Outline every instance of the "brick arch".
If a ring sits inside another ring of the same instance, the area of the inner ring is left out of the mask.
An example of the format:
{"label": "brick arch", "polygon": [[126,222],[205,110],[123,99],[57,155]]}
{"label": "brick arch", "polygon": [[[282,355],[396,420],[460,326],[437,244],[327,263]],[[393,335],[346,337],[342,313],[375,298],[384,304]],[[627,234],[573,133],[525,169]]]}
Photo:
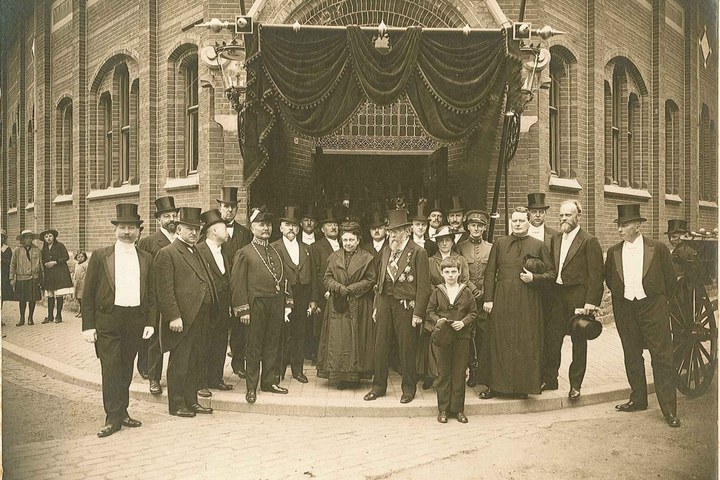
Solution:
{"label": "brick arch", "polygon": [[626,71],[630,74],[630,77],[638,88],[640,95],[644,96],[648,95],[648,88],[642,74],[634,62],[626,55],[616,55],[609,58],[606,63],[605,70],[605,74],[606,78],[612,78],[615,67],[619,65],[624,67]]}
{"label": "brick arch", "polygon": [[185,38],[181,39],[172,45],[166,52],[166,57],[169,62],[176,62],[185,55],[193,51],[197,54],[200,49],[200,45],[201,41],[199,37]]}
{"label": "brick arch", "polygon": [[104,61],[91,78],[93,79],[90,88],[91,93],[96,93],[108,73],[112,71],[119,63],[126,62],[130,79],[138,77],[139,64],[138,60],[139,56],[134,50],[124,48],[113,51],[109,54]]}
{"label": "brick arch", "polygon": [[63,92],[56,96],[55,99],[54,104],[57,108],[61,107],[61,103],[67,103],[68,99],[71,103],[72,102],[73,96],[71,92],[69,91],[63,91]]}
{"label": "brick arch", "polygon": [[557,55],[566,63],[577,63],[577,57],[568,46],[561,44],[554,44],[549,47],[550,51],[553,56]]}

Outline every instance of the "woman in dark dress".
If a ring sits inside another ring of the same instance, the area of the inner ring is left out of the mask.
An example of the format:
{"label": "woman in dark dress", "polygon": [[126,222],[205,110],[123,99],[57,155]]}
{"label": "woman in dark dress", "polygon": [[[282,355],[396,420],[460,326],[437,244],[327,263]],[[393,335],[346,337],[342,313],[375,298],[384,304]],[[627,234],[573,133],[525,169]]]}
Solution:
{"label": "woman in dark dress", "polygon": [[373,368],[373,353],[375,325],[372,319],[373,289],[376,276],[372,254],[358,248],[361,233],[360,226],[354,222],[348,222],[341,225],[341,240],[342,248],[328,257],[328,265],[324,279],[324,285],[330,293],[325,311],[325,318],[322,328],[317,357],[317,365],[318,377],[340,382],[338,388],[342,388],[349,383],[357,385],[360,380],[372,378]]}
{"label": "woman in dark dress", "polygon": [[[529,223],[529,213],[525,207],[517,207],[511,216],[512,234],[498,239],[493,244],[485,273],[485,297],[484,310],[489,313],[487,327],[490,363],[490,373],[489,390],[479,396],[484,399],[491,398],[498,392],[526,398],[528,394],[540,394],[543,334],[542,284],[552,281],[556,277],[548,248],[543,242],[528,235]],[[528,254],[543,261],[547,270],[541,274],[533,274],[523,267]]]}
{"label": "woman in dark dress", "polygon": [[[42,323],[44,324],[53,322],[58,323],[62,323],[62,311],[64,300],[64,295],[70,295],[74,293],[74,289],[70,272],[67,263],[69,256],[67,249],[63,244],[57,241],[58,233],[56,229],[48,229],[40,234],[43,239],[44,243],[42,250],[42,259],[44,270],[44,279],[43,286],[48,302],[48,316]],[[53,316],[53,311],[56,306],[57,308],[55,316]]]}
{"label": "woman in dark dress", "polygon": [[[1,278],[0,279],[1,290],[0,295],[0,308],[4,301],[12,300],[13,292],[10,282],[10,265],[12,257],[12,249],[7,244],[7,234],[4,229],[0,229]],[[3,321],[1,325],[5,325]]]}

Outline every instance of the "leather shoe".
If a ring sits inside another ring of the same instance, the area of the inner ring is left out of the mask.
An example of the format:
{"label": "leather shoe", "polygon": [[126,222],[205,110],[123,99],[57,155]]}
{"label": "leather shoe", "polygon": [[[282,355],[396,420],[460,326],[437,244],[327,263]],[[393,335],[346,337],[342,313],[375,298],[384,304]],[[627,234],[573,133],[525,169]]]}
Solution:
{"label": "leather shoe", "polygon": [[27,323],[29,326],[33,326],[34,324],[34,322],[32,318],[29,318],[27,322]]}
{"label": "leather shoe", "polygon": [[676,416],[675,416],[671,414],[667,414],[669,415],[665,415],[665,419],[668,426],[676,428],[681,426],[680,421]]}
{"label": "leather shoe", "polygon": [[437,421],[440,423],[447,423],[448,421],[448,417],[447,412],[443,411],[442,411],[438,413]]}
{"label": "leather shoe", "polygon": [[288,389],[286,389],[275,384],[274,384],[269,387],[265,388],[261,388],[261,392],[265,392],[277,394],[286,394],[288,393]]}
{"label": "leather shoe", "polygon": [[409,403],[414,399],[414,395],[408,394],[404,394],[401,396],[400,403],[405,404]]}
{"label": "leather shoe", "polygon": [[380,397],[384,396],[384,394],[378,394],[374,392],[370,391],[372,392],[367,393],[363,398],[364,401],[373,401]]}
{"label": "leather shoe", "polygon": [[139,372],[141,377],[145,380],[148,380],[149,378],[149,376],[147,372]]}
{"label": "leather shoe", "polygon": [[211,414],[213,413],[213,409],[209,407],[205,407],[197,403],[190,406],[190,410],[191,410],[197,414]]}
{"label": "leather shoe", "polygon": [[98,437],[101,438],[107,437],[121,430],[121,425],[119,424],[108,424],[110,425],[105,425],[97,434]]}
{"label": "leather shoe", "polygon": [[54,319],[51,317],[46,317],[41,323],[43,324],[52,323]]}
{"label": "leather shoe", "polygon": [[150,380],[149,389],[150,393],[156,395],[162,394],[163,391],[160,382],[154,380]]}
{"label": "leather shoe", "polygon": [[298,373],[300,374],[293,374],[293,378],[299,382],[304,384],[309,382],[307,376],[302,373]]}
{"label": "leather shoe", "polygon": [[204,388],[199,390],[198,389],[197,395],[201,397],[206,398],[212,397],[212,392],[210,392],[208,388]]}
{"label": "leather shoe", "polygon": [[256,392],[254,391],[250,391],[248,392],[247,392],[245,397],[247,402],[248,403],[252,404],[256,402]]}
{"label": "leather shoe", "polygon": [[193,410],[183,407],[175,411],[171,411],[170,413],[171,415],[186,418],[191,418],[196,416],[196,414]]}
{"label": "leather shoe", "polygon": [[558,388],[559,388],[557,383],[552,384],[543,382],[541,385],[541,391],[545,391],[558,390]]}
{"label": "leather shoe", "polygon": [[627,403],[616,405],[615,408],[620,411],[627,412],[631,412],[647,410],[647,405],[641,405],[636,403],[632,401],[628,401]]}
{"label": "leather shoe", "polygon": [[478,384],[477,371],[476,369],[470,369],[470,371],[466,384],[469,387],[474,387]]}
{"label": "leather shoe", "polygon": [[575,388],[571,388],[569,392],[568,397],[571,400],[577,400],[581,395],[581,394],[580,390]]}
{"label": "leather shoe", "polygon": [[242,369],[238,369],[240,370],[235,370],[234,373],[241,379],[245,379],[247,374],[246,370]]}
{"label": "leather shoe", "polygon": [[223,391],[228,391],[233,389],[234,387],[233,385],[227,384],[223,382],[220,383],[214,386],[209,387],[209,388],[218,390]]}
{"label": "leather shoe", "polygon": [[136,428],[142,426],[141,422],[128,416],[122,420],[122,425],[128,427],[132,428]]}
{"label": "leather shoe", "polygon": [[[17,327],[22,326],[25,324],[24,320],[21,320],[16,323],[16,325]],[[45,323],[47,322],[43,322],[41,323]]]}
{"label": "leather shoe", "polygon": [[495,397],[495,393],[492,391],[488,389],[489,390],[484,391],[479,394],[479,398],[482,399],[491,399]]}
{"label": "leather shoe", "polygon": [[466,416],[463,412],[459,412],[457,415],[457,418],[458,422],[463,423],[468,423],[468,420]]}
{"label": "leather shoe", "polygon": [[432,388],[433,384],[433,379],[431,378],[426,378],[423,382],[422,389],[424,390],[428,390]]}

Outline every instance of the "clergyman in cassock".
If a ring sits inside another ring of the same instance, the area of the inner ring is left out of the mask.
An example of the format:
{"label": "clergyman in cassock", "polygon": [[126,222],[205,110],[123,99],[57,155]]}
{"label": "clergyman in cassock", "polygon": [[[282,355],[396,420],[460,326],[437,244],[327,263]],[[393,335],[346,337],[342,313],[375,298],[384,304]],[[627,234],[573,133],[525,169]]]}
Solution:
{"label": "clergyman in cassock", "polygon": [[246,380],[246,401],[251,404],[256,402],[258,382],[262,392],[285,394],[289,391],[278,385],[275,379],[283,320],[288,323],[293,304],[293,299],[290,293],[282,259],[276,248],[268,242],[272,232],[272,216],[262,209],[255,209],[250,218],[253,241],[238,251],[234,260],[231,276],[231,304],[234,314],[245,325],[249,326],[246,356],[247,369]]}
{"label": "clergyman in cassock", "polygon": [[[527,207],[516,207],[511,217],[512,234],[498,239],[493,243],[485,273],[484,300],[483,308],[490,315],[487,324],[490,371],[488,382],[489,390],[482,392],[479,396],[484,399],[492,398],[497,392],[526,398],[528,394],[541,394],[543,338],[543,309],[542,286],[556,278],[549,249],[543,242],[528,235],[530,217]],[[540,259],[545,267],[545,273],[533,273],[526,268],[527,258]]]}
{"label": "clergyman in cassock", "polygon": [[677,285],[676,275],[669,250],[663,243],[646,237],[640,232],[641,224],[647,220],[640,215],[640,204],[618,205],[618,217],[616,221],[622,241],[608,248],[605,265],[605,281],[611,293],[616,326],[623,348],[626,373],[631,388],[630,401],[615,406],[621,412],[633,412],[647,409],[647,389],[643,353],[644,348],[648,349],[651,357],[656,396],[666,422],[671,427],[680,427],[680,421],[677,417],[676,386],[676,372],[674,367],[673,346],[670,325],[669,299]]}
{"label": "clergyman in cassock", "polygon": [[98,437],[106,437],[120,430],[121,426],[140,427],[141,422],[130,417],[128,412],[129,400],[129,389],[133,374],[134,360],[142,339],[146,339],[153,335],[155,322],[155,301],[153,271],[151,267],[152,257],[147,253],[136,248],[134,244],[138,229],[142,221],[137,213],[138,206],[134,204],[118,204],[116,208],[117,218],[111,221],[115,226],[116,244],[96,250],[89,261],[83,298],[82,327],[84,340],[96,344],[96,352],[101,361],[103,402],[106,415],[106,425],[97,433]]}
{"label": "clergyman in cassock", "polygon": [[224,391],[232,390],[234,386],[224,382],[223,373],[228,344],[228,337],[230,322],[230,292],[229,288],[230,274],[230,261],[222,250],[222,245],[227,239],[227,227],[218,209],[202,212],[203,232],[205,239],[196,245],[197,251],[204,262],[217,295],[217,300],[212,306],[208,320],[206,343],[204,350],[205,356],[203,363],[204,370],[201,380],[199,395],[203,397],[209,397],[213,394],[208,389]]}
{"label": "clergyman in cassock", "polygon": [[213,409],[199,404],[197,393],[203,371],[204,348],[211,308],[217,297],[205,263],[197,252],[196,247],[202,222],[199,208],[181,207],[177,222],[177,238],[169,245],[160,250],[155,259],[155,272],[159,280],[156,284],[158,307],[161,312],[161,328],[160,337],[162,350],[170,352],[167,372],[169,414],[181,417],[193,417],[197,414],[211,414]]}

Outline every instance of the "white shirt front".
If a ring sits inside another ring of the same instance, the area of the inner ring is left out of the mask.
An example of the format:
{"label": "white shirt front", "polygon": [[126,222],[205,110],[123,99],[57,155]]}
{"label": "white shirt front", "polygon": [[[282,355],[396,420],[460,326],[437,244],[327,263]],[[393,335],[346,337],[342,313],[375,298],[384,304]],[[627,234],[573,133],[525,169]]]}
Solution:
{"label": "white shirt front", "polygon": [[284,245],[287,250],[290,257],[294,265],[299,265],[299,259],[300,257],[298,240],[290,241],[285,237],[283,236],[282,240]]}
{"label": "white shirt front", "polygon": [[531,237],[535,238],[544,242],[545,238],[545,229],[544,224],[539,227],[536,227],[531,224],[529,228],[528,233]]}
{"label": "white shirt front", "polygon": [[642,277],[644,254],[644,241],[642,235],[638,235],[634,242],[623,242],[622,249],[623,277],[625,286],[624,295],[625,299],[629,300],[642,299],[647,298],[642,283]]}
{"label": "white shirt front", "polygon": [[115,296],[114,305],[124,307],[135,307],[140,305],[140,269],[137,251],[134,244],[128,244],[118,241],[115,245]]}
{"label": "white shirt front", "polygon": [[160,230],[167,239],[172,243],[176,237],[175,234],[169,232],[163,228],[161,226]]}
{"label": "white shirt front", "polygon": [[418,245],[422,247],[424,247],[425,241],[425,239],[421,237],[419,238],[415,235],[413,233],[413,241]]}
{"label": "white shirt front", "polygon": [[451,305],[454,304],[455,301],[460,290],[460,284],[456,283],[454,286],[450,286],[446,284],[445,285],[448,294],[448,298]]}
{"label": "white shirt front", "polygon": [[385,243],[385,239],[381,240],[382,241],[377,241],[373,239],[373,247],[376,252],[380,252]]}
{"label": "white shirt front", "polygon": [[561,285],[563,284],[561,276],[562,270],[568,251],[579,231],[580,228],[578,224],[570,233],[563,233],[561,243],[560,256],[559,261],[558,274],[557,278],[556,283]]}
{"label": "white shirt front", "polygon": [[234,222],[232,222],[229,227],[226,224],[227,230],[228,238],[233,238],[234,232]]}
{"label": "white shirt front", "polygon": [[308,234],[307,233],[303,231],[302,233],[302,237],[301,238],[303,243],[310,245],[314,243],[315,241],[315,237],[314,233]]}
{"label": "white shirt front", "polygon": [[217,244],[214,240],[208,238],[205,240],[214,258],[216,264],[218,268],[223,276],[225,273],[225,268],[224,259],[221,250],[221,246]]}
{"label": "white shirt front", "polygon": [[333,249],[333,251],[337,251],[341,248],[337,239],[334,240],[326,237]]}

